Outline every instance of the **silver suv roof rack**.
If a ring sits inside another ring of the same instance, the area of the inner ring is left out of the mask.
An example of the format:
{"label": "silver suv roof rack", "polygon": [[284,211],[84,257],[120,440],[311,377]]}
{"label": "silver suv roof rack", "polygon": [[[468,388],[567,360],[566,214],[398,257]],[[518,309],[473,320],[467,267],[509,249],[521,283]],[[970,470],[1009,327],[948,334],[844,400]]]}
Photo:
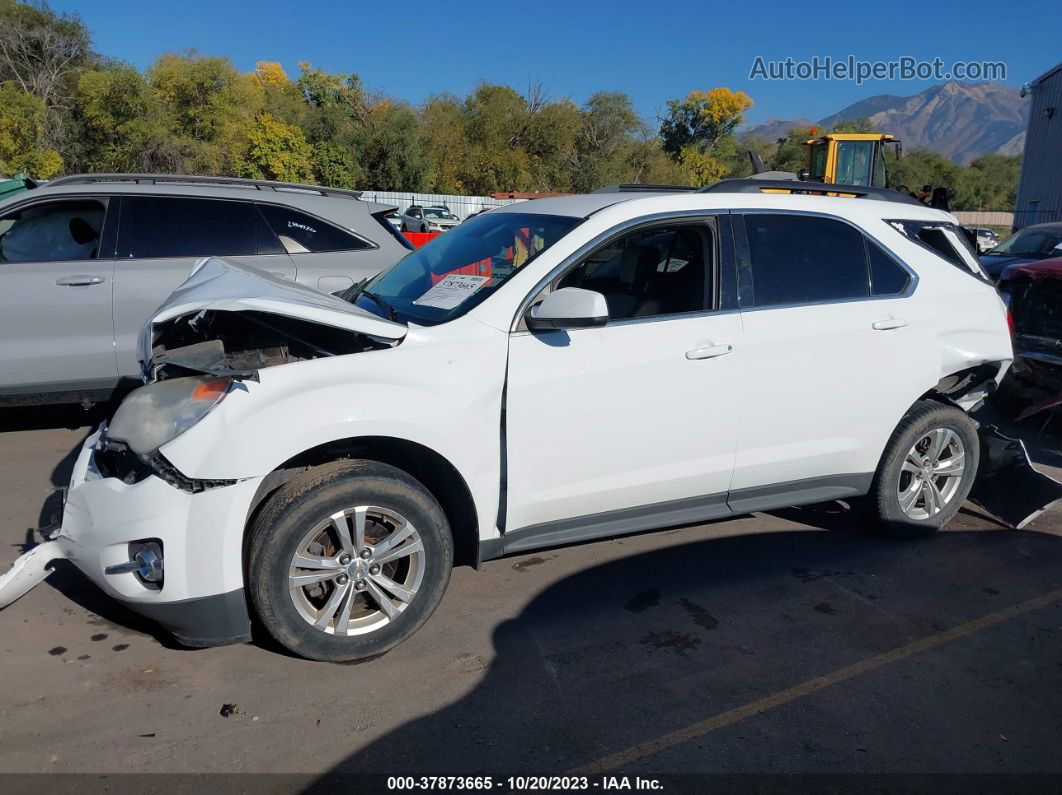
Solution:
{"label": "silver suv roof rack", "polygon": [[924,206],[921,202],[903,193],[887,188],[848,185],[829,183],[808,182],[784,179],[776,179],[739,178],[723,180],[700,189],[699,193],[759,193],[765,190],[780,190],[795,194],[803,194],[820,195],[841,193],[857,197]]}
{"label": "silver suv roof rack", "polygon": [[634,183],[621,183],[604,186],[592,192],[596,194],[638,192],[695,192],[697,189],[691,186],[668,184]]}
{"label": "silver suv roof rack", "polygon": [[230,177],[163,174],[110,173],[82,174],[66,176],[48,181],[47,186],[53,186],[117,182],[140,184],[180,184],[243,187],[265,190],[316,193],[323,196],[357,199],[362,195],[361,191],[304,184]]}

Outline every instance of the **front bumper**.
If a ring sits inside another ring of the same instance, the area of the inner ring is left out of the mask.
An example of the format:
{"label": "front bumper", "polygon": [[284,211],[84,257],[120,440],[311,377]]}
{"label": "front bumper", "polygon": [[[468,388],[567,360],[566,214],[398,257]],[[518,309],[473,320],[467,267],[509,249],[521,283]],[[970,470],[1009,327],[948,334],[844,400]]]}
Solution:
{"label": "front bumper", "polygon": [[[103,429],[86,438],[74,466],[59,533],[55,539],[64,555],[98,586],[131,609],[161,623],[178,641],[197,647],[249,640],[250,624],[243,585],[243,530],[261,478],[252,478],[197,493],[186,493],[152,474],[133,484],[101,474],[94,461],[94,449]],[[164,561],[164,578],[160,588],[141,581],[134,572],[106,573],[106,569],[130,559],[130,543],[147,540],[161,541]]]}

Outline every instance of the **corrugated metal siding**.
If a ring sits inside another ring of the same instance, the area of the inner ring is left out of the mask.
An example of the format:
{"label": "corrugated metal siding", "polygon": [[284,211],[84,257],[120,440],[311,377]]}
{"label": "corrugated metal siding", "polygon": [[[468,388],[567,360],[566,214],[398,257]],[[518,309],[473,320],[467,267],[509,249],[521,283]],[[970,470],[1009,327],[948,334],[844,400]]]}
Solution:
{"label": "corrugated metal siding", "polygon": [[1016,228],[1021,228],[1032,224],[1062,220],[1062,68],[1057,68],[1031,87],[1031,106],[1014,222]]}

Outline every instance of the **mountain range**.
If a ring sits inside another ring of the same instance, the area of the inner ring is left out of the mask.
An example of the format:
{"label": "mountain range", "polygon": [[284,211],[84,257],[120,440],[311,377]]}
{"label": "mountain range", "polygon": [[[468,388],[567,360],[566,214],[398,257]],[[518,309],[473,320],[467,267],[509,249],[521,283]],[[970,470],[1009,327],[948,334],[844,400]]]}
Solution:
{"label": "mountain range", "polygon": [[805,119],[787,120],[774,119],[742,130],[741,135],[754,134],[772,141],[783,136],[792,128],[815,127],[827,132],[836,123],[865,117],[870,119],[874,131],[893,134],[902,141],[905,149],[928,148],[964,165],[980,155],[991,153],[1020,154],[1023,148],[1028,114],[1028,102],[1019,96],[1019,89],[997,83],[967,83],[952,81],[928,89],[914,96],[877,95],[851,104],[838,112],[817,121]]}

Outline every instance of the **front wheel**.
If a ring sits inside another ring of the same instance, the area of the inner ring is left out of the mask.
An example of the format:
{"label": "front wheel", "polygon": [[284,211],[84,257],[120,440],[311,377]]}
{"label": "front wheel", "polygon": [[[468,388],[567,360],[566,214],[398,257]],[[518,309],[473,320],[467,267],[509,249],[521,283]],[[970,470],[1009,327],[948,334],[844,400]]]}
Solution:
{"label": "front wheel", "polygon": [[975,423],[959,408],[928,400],[916,403],[896,428],[882,457],[872,485],[870,500],[882,528],[891,534],[903,537],[917,537],[932,534],[953,518],[970,492],[977,472],[979,460],[979,440]]}
{"label": "front wheel", "polygon": [[259,620],[274,639],[295,654],[318,661],[349,661],[380,655],[414,633],[438,607],[448,582],[453,560],[453,543],[447,520],[439,504],[419,482],[397,468],[373,461],[343,461],[316,467],[287,482],[270,499],[251,527],[248,560],[248,589]]}

